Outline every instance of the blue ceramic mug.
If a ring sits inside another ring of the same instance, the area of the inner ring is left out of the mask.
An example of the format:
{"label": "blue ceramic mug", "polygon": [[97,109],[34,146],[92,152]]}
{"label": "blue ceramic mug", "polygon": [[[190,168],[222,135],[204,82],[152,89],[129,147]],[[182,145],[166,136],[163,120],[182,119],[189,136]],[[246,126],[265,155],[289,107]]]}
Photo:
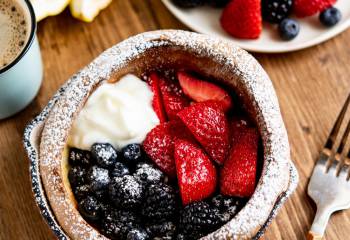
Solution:
{"label": "blue ceramic mug", "polygon": [[29,1],[30,0],[16,0],[17,5],[21,7],[25,15],[29,22],[29,36],[22,50],[14,60],[4,67],[0,69],[0,119],[3,119],[13,115],[26,107],[34,98],[38,93],[42,80],[43,74],[43,70],[39,44],[36,35],[36,20],[33,8]]}

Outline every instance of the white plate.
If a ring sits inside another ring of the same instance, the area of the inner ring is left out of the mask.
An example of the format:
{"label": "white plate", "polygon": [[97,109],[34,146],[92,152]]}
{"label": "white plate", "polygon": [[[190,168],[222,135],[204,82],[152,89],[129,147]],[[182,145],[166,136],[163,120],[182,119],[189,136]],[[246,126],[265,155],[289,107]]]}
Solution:
{"label": "white plate", "polygon": [[221,27],[219,21],[222,9],[217,9],[207,6],[200,7],[189,9],[180,8],[176,6],[169,0],[162,0],[166,7],[181,21],[190,28],[198,32],[226,38],[231,40],[240,47],[249,51],[271,53],[286,52],[298,50],[316,45],[329,39],[347,29],[350,25],[350,4],[349,0],[338,0],[335,6],[342,12],[342,20],[335,26],[331,28],[327,28],[322,26],[318,19],[318,15],[307,18],[299,19],[301,29],[299,35],[291,41],[282,41],[278,35],[276,27],[270,24],[264,24],[263,31],[259,39],[255,40],[244,40],[236,39],[228,35]]}

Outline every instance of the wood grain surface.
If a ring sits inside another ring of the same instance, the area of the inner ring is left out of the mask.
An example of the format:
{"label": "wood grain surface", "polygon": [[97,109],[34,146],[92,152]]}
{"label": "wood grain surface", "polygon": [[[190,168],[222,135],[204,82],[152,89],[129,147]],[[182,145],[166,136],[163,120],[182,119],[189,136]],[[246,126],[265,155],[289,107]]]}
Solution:
{"label": "wood grain surface", "polygon": [[[39,23],[38,33],[45,69],[44,81],[38,97],[26,110],[9,119],[0,122],[0,239],[54,239],[54,236],[42,218],[33,199],[29,177],[28,162],[21,142],[24,126],[45,106],[49,99],[62,83],[78,70],[87,64],[107,48],[135,34],[150,30],[161,29],[187,29],[169,13],[159,0],[114,0],[111,6],[104,10],[93,23],[83,23],[72,18],[67,10],[59,16],[46,19]],[[306,193],[306,187],[314,165],[323,144],[350,89],[350,49],[349,45],[350,29],[330,41],[309,49],[293,53],[273,55],[259,54],[254,55],[270,75],[276,89],[280,102],[292,149],[292,156],[300,175],[300,182],[296,191],[283,207],[264,235],[264,239],[304,239],[305,234],[310,226],[315,212],[315,206]],[[350,231],[350,211],[343,211],[333,215],[327,228],[325,239],[349,239]]]}

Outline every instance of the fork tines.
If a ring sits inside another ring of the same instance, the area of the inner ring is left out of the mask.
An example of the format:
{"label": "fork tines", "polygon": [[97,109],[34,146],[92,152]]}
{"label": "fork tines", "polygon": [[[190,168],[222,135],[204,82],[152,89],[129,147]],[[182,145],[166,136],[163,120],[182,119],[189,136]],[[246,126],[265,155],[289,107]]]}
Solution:
{"label": "fork tines", "polygon": [[[340,172],[348,171],[348,166],[350,163],[350,148],[349,143],[350,123],[350,119],[344,121],[346,118],[350,103],[350,94],[349,94],[341,111],[338,116],[324,147],[320,159],[326,160],[327,168],[327,172],[331,168],[337,168],[336,173],[338,176]],[[341,138],[339,138],[342,132]]]}

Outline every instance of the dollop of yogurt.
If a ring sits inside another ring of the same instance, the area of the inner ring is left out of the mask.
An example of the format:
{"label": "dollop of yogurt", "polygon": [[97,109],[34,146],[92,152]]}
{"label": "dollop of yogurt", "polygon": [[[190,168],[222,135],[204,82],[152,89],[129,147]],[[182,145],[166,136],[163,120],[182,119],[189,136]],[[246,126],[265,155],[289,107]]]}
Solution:
{"label": "dollop of yogurt", "polygon": [[111,143],[115,148],[120,149],[131,143],[141,143],[145,138],[149,131],[159,124],[159,120],[155,112],[152,107],[152,103],[153,93],[146,83],[133,74],[127,74],[121,78],[117,83],[105,83],[98,87],[90,96],[74,122],[72,126],[68,142],[69,146],[85,150],[89,150],[92,144],[97,143]]}

